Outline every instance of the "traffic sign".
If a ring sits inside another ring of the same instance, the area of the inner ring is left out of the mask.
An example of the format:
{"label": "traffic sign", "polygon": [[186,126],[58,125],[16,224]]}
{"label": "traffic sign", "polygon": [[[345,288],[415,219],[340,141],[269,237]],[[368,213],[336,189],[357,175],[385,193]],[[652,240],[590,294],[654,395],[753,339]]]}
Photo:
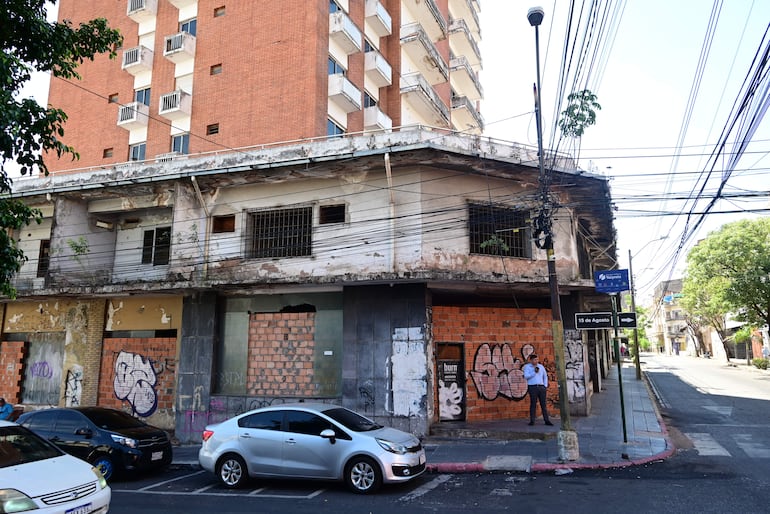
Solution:
{"label": "traffic sign", "polygon": [[[576,329],[581,330],[587,330],[609,328],[613,328],[612,317],[612,312],[596,312],[592,313],[575,313],[575,321]],[[618,328],[636,328],[636,312],[622,312],[617,314],[618,318]]]}
{"label": "traffic sign", "polygon": [[630,290],[628,269],[619,269],[617,270],[594,271],[594,276],[595,288],[597,292],[610,293],[615,293]]}

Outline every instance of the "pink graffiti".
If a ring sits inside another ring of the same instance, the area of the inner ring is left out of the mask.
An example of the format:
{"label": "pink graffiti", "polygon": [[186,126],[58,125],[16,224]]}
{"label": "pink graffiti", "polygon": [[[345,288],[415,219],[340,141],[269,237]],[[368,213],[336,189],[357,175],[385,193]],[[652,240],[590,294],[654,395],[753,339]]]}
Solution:
{"label": "pink graffiti", "polygon": [[527,384],[521,370],[527,357],[535,350],[531,344],[523,345],[522,350],[523,360],[514,357],[509,343],[491,345],[484,343],[478,349],[475,355],[473,369],[469,373],[473,380],[480,396],[486,400],[493,400],[500,396],[514,400],[521,400],[527,395]]}

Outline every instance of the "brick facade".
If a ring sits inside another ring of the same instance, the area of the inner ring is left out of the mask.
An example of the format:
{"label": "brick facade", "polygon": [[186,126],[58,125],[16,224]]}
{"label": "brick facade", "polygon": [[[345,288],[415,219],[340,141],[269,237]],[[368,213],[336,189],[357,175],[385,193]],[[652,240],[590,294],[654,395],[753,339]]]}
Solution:
{"label": "brick facade", "polygon": [[526,384],[521,369],[532,352],[537,353],[548,372],[549,381],[548,394],[549,413],[553,419],[559,417],[558,402],[558,389],[551,329],[551,310],[471,307],[433,306],[433,343],[462,343],[465,368],[465,390],[466,420],[473,421],[508,419],[526,419],[529,415],[529,400],[526,396]]}
{"label": "brick facade", "polygon": [[249,328],[247,384],[247,394],[252,396],[301,397],[310,397],[316,394],[314,382],[314,353],[315,313],[311,312],[304,313],[254,313],[250,315]]}
{"label": "brick facade", "polygon": [[176,338],[112,338],[103,340],[102,371],[99,383],[98,405],[122,409],[130,409],[139,416],[147,417],[155,413],[172,413],[175,399],[176,367]]}
{"label": "brick facade", "polygon": [[25,357],[26,343],[17,341],[11,342],[0,342],[0,396],[4,397],[9,404],[19,403],[21,396],[21,387],[23,362]]}

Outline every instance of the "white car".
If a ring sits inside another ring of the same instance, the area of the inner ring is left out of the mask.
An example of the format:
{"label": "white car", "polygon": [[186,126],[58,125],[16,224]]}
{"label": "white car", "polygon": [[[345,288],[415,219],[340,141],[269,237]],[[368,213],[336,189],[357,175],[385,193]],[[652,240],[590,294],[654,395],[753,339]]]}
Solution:
{"label": "white car", "polygon": [[65,453],[27,429],[11,422],[0,421],[0,513],[13,513],[30,511],[34,514],[105,514],[110,510],[111,490],[101,473],[88,463]]}
{"label": "white car", "polygon": [[214,473],[226,487],[238,487],[243,485],[249,477],[256,477],[343,480],[352,491],[363,494],[376,491],[382,483],[394,483],[408,481],[422,474],[426,467],[425,451],[419,439],[413,435],[396,429],[383,427],[363,416],[340,406],[328,404],[298,403],[273,406],[250,411],[205,428],[202,446],[199,452],[199,462],[202,468]]}

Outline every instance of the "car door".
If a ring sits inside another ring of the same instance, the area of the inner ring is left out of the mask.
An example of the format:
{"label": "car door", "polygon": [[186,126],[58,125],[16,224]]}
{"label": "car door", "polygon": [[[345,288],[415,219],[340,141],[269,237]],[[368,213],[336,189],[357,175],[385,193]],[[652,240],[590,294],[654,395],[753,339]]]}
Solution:
{"label": "car door", "polygon": [[338,463],[345,448],[341,441],[337,441],[333,444],[330,439],[321,437],[321,432],[326,429],[332,429],[336,431],[334,426],[329,421],[314,413],[295,410],[287,410],[285,417],[285,430],[283,434],[282,456],[284,473],[289,476],[300,477],[327,478],[337,478]]}
{"label": "car door", "polygon": [[82,414],[76,411],[62,410],[56,420],[55,428],[53,434],[49,439],[66,452],[83,460],[87,461],[94,447],[97,443],[94,439],[95,433],[90,423]]}
{"label": "car door", "polygon": [[41,437],[49,440],[54,436],[55,424],[59,411],[57,410],[39,410],[41,411],[34,412],[24,417],[21,424]]}
{"label": "car door", "polygon": [[238,418],[238,445],[241,455],[245,459],[250,473],[262,475],[282,475],[281,450],[283,435],[281,429],[283,418],[283,410],[275,410],[256,413]]}

